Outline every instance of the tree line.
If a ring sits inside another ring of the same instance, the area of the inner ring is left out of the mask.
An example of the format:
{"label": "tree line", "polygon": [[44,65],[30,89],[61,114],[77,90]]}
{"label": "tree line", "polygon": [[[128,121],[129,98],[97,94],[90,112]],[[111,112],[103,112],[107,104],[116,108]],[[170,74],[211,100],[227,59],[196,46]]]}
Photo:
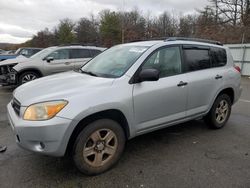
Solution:
{"label": "tree line", "polygon": [[137,9],[130,11],[116,11],[104,10],[99,13],[98,16],[82,17],[79,21],[75,22],[67,18],[59,21],[61,22],[52,31],[47,28],[38,32],[32,39],[21,45],[22,46],[45,47],[64,44],[77,43],[88,45],[104,46],[109,47],[116,44],[129,42],[133,41],[148,40],[179,36],[184,37],[202,38],[206,39],[215,40],[225,43],[250,43],[250,0],[208,0],[208,5],[204,8],[200,10],[196,10],[196,13],[185,15],[177,15],[173,12],[166,11],[158,16],[152,16],[149,11],[147,14],[143,14],[141,10]]}

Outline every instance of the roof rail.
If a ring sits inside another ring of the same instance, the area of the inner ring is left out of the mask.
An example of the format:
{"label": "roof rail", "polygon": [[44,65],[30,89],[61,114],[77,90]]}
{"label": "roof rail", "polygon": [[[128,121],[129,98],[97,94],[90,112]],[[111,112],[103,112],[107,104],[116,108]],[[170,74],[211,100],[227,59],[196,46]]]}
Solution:
{"label": "roof rail", "polygon": [[71,43],[67,44],[64,44],[58,45],[59,47],[70,46],[96,46],[96,44],[94,43]]}
{"label": "roof rail", "polygon": [[213,44],[217,45],[221,45],[221,46],[224,44],[220,43],[222,42],[210,40],[197,38],[193,38],[179,37],[170,37],[164,40],[167,41],[178,41],[176,40],[188,41],[201,42]]}
{"label": "roof rail", "polygon": [[78,43],[71,43],[67,44],[63,44],[59,45],[60,47],[67,46],[82,46],[82,44]]}

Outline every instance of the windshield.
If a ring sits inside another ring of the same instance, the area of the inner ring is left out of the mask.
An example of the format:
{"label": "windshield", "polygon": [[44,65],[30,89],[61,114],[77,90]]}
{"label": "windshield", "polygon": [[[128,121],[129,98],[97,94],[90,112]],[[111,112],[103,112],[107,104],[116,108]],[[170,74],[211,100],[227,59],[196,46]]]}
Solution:
{"label": "windshield", "polygon": [[48,54],[53,51],[55,47],[49,47],[51,48],[47,48],[42,50],[35,54],[30,57],[30,58],[34,58],[39,59],[43,58]]}
{"label": "windshield", "polygon": [[134,46],[120,45],[111,48],[105,51],[93,59],[88,62],[81,70],[86,73],[90,73],[97,76],[111,78],[117,78],[123,75],[135,62],[149,47],[145,46]]}

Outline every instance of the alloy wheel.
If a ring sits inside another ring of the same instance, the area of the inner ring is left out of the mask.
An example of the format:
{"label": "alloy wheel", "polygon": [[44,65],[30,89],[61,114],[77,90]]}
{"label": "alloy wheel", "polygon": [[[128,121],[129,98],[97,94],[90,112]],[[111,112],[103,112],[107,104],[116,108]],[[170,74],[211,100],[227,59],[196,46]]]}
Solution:
{"label": "alloy wheel", "polygon": [[33,80],[37,79],[37,76],[33,74],[27,74],[25,75],[24,75],[21,81],[22,83],[23,84]]}
{"label": "alloy wheel", "polygon": [[227,101],[225,100],[221,100],[217,107],[216,108],[215,114],[215,118],[217,122],[218,123],[220,124],[224,122],[227,118],[229,110],[229,106]]}
{"label": "alloy wheel", "polygon": [[117,150],[118,142],[117,138],[115,134],[112,130],[108,129],[100,129],[91,134],[84,146],[83,153],[84,160],[90,165],[93,167],[99,167],[104,165],[110,161],[116,152]]}

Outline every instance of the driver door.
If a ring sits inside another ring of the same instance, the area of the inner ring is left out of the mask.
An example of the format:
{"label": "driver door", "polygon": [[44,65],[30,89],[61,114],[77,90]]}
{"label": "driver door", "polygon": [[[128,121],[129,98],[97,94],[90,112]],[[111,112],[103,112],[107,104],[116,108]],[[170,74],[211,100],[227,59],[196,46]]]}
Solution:
{"label": "driver door", "polygon": [[[56,73],[58,73],[66,71],[73,70],[74,68],[74,64],[72,60],[71,58],[70,60],[70,49],[60,49],[53,52],[46,57],[44,61],[44,65],[45,73],[48,75]],[[49,58],[52,59],[49,61],[45,60]]]}
{"label": "driver door", "polygon": [[155,129],[165,125],[166,124],[186,117],[187,95],[187,86],[179,84],[187,80],[186,75],[182,73],[182,66],[180,50],[178,46],[168,47],[162,48],[154,52],[146,61],[140,69],[158,69],[160,73],[160,78],[158,81],[154,81],[150,82],[148,81],[135,84],[133,90],[134,112],[137,127],[136,128],[138,133],[143,132],[149,129]]}

